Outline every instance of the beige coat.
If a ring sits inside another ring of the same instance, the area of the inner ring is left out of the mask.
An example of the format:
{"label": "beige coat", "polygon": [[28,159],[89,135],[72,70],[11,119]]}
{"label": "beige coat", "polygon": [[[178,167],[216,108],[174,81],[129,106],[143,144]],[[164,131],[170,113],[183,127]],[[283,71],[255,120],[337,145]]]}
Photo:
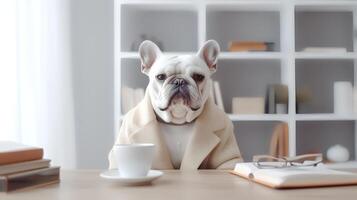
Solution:
{"label": "beige coat", "polygon": [[[242,161],[239,149],[233,131],[233,125],[225,113],[216,106],[211,98],[206,103],[201,115],[196,119],[193,130],[192,136],[188,144],[184,154],[180,169],[183,170],[210,169],[232,169],[236,163]],[[171,161],[169,152],[162,134],[148,94],[146,94],[144,99],[133,109],[126,114],[121,127],[116,144],[147,143],[152,143],[156,145],[156,151],[152,167],[154,169],[174,169]],[[112,150],[109,154],[110,169],[117,168],[117,163]]]}

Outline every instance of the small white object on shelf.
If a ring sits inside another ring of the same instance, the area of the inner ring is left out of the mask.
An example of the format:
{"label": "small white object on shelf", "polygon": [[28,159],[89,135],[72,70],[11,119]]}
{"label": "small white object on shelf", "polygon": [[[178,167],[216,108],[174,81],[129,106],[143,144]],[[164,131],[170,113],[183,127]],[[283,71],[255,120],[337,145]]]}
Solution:
{"label": "small white object on shelf", "polygon": [[353,94],[352,96],[353,91],[351,82],[345,81],[336,81],[338,82],[334,82],[334,113],[337,114],[351,114],[353,111]]}
{"label": "small white object on shelf", "polygon": [[349,160],[349,156],[350,156],[349,152],[347,148],[341,145],[338,144],[331,147],[327,150],[327,157],[329,161],[336,162],[345,162]]}

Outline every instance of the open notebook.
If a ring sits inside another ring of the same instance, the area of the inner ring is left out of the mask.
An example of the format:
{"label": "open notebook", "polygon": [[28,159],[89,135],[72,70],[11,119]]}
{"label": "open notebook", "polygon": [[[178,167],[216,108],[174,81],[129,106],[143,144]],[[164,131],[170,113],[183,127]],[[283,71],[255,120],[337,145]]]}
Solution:
{"label": "open notebook", "polygon": [[357,173],[348,172],[329,169],[322,164],[316,167],[295,167],[275,169],[260,169],[256,167],[253,163],[237,163],[232,173],[242,177],[264,185],[273,188],[281,189],[286,188],[297,188],[312,187],[329,186],[348,185],[352,185],[357,184]]}

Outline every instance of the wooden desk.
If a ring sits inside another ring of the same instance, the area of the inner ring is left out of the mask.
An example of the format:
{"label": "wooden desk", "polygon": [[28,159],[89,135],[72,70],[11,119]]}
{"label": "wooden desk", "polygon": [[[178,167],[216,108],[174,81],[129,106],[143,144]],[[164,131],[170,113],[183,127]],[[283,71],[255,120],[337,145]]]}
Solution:
{"label": "wooden desk", "polygon": [[35,200],[47,199],[80,200],[87,200],[91,199],[102,200],[117,200],[121,199],[126,200],[140,200],[183,199],[214,200],[229,199],[240,200],[244,199],[255,200],[260,200],[279,199],[283,200],[302,199],[306,200],[311,199],[322,199],[326,200],[333,199],[357,199],[357,186],[337,187],[332,187],[312,189],[274,190],[248,181],[224,171],[201,171],[193,172],[165,171],[165,175],[156,181],[152,185],[132,187],[116,185],[99,177],[99,171],[95,170],[79,170],[77,171],[62,171],[60,184],[52,185],[41,188],[19,191],[11,193],[0,193],[0,200],[24,200],[28,199]]}

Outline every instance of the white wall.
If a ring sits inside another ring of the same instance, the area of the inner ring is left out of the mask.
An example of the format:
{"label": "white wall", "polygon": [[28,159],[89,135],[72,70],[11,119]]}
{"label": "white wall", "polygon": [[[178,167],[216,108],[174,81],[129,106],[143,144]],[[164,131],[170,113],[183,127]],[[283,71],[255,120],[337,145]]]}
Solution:
{"label": "white wall", "polygon": [[73,0],[71,3],[72,25],[71,23],[72,45],[73,76],[75,111],[77,164],[78,168],[108,168],[107,155],[113,142],[113,134],[114,104],[113,100],[114,74],[114,49],[113,0]]}

